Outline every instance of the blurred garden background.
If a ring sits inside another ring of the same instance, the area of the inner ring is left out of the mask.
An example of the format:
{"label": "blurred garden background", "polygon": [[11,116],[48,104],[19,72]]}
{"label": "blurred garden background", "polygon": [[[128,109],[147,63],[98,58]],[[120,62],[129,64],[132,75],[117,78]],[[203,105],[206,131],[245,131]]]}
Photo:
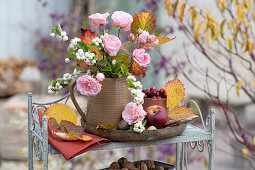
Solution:
{"label": "blurred garden background", "polygon": [[[27,102],[26,93],[32,91],[35,101],[49,102],[69,92],[65,90],[63,94],[53,95],[48,95],[47,90],[50,80],[61,76],[67,72],[72,72],[71,67],[65,63],[66,48],[69,41],[60,43],[55,39],[50,38],[49,33],[51,28],[59,23],[71,38],[80,36],[79,28],[94,29],[88,20],[88,16],[97,12],[101,13],[121,10],[133,14],[143,11],[153,12],[157,17],[158,22],[156,34],[176,39],[155,49],[150,53],[153,63],[142,82],[145,89],[154,86],[159,89],[163,87],[168,80],[172,79],[178,74],[186,89],[186,99],[193,99],[199,103],[205,119],[210,108],[216,109],[216,144],[215,169],[220,170],[230,169],[237,170],[241,169],[246,170],[255,169],[255,52],[254,47],[255,35],[254,31],[255,13],[255,1],[251,0],[127,0],[27,0],[20,1],[13,0],[1,0],[0,11],[0,82],[0,170],[27,169]],[[49,163],[49,169],[77,170],[98,169],[106,167],[112,162],[123,156],[130,160],[151,159],[175,164],[175,145],[170,145],[153,146],[86,153],[67,162],[60,156],[50,156]],[[190,150],[188,158],[190,169],[207,169],[208,160],[207,147],[202,154],[195,150]],[[40,162],[35,163],[36,170],[42,168]],[[199,125],[201,121],[197,120],[193,123]],[[117,31],[109,26],[111,32]]]}

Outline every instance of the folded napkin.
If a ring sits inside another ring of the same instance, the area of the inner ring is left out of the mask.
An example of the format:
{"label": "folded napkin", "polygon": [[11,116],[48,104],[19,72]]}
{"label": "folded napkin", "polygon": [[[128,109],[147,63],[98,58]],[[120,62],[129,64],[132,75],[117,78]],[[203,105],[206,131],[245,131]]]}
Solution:
{"label": "folded napkin", "polygon": [[[91,137],[93,138],[89,141],[83,141],[79,140],[75,141],[68,141],[58,140],[54,139],[48,132],[48,140],[51,145],[61,153],[66,160],[69,160],[81,154],[91,150],[102,145],[110,143],[111,141],[107,139],[97,136],[90,134],[84,132],[83,135],[86,135]],[[43,115],[40,109],[38,109],[39,119],[40,117],[40,124],[43,116]],[[52,126],[48,126],[48,131],[52,130]]]}

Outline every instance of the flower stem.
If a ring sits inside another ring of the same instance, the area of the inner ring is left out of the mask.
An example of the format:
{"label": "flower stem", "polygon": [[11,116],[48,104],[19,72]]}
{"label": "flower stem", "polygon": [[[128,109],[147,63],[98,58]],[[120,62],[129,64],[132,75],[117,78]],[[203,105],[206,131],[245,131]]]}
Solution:
{"label": "flower stem", "polygon": [[119,27],[118,32],[118,38],[121,38],[119,37],[120,31],[121,29]]}

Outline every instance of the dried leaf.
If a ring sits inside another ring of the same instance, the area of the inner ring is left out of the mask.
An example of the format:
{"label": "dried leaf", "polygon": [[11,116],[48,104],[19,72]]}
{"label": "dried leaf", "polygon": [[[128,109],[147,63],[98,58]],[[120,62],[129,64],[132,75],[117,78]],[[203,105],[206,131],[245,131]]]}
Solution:
{"label": "dried leaf", "polygon": [[199,41],[199,36],[201,27],[206,23],[204,22],[200,22],[200,24],[199,22],[195,31],[195,37],[194,37],[196,41]]}
{"label": "dried leaf", "polygon": [[146,73],[147,70],[146,67],[144,67],[140,66],[134,61],[131,66],[130,70],[133,74],[134,75],[144,77]]}
{"label": "dried leaf", "polygon": [[169,17],[171,14],[172,3],[171,0],[165,0],[165,6],[167,10]]}
{"label": "dried leaf", "polygon": [[179,81],[178,76],[176,76],[174,80],[168,81],[165,86],[165,88],[167,96],[167,107],[169,108],[173,108],[179,104],[181,102],[185,95],[185,90],[184,86],[180,80]]}
{"label": "dried leaf", "polygon": [[155,37],[159,40],[158,44],[151,46],[153,47],[163,44],[172,40],[176,38],[161,37],[157,36]]}
{"label": "dried leaf", "polygon": [[64,127],[68,133],[70,133],[76,136],[82,137],[81,136],[84,130],[83,129],[81,126],[78,126],[74,124],[71,122],[64,120],[62,120],[60,124],[60,126]]}
{"label": "dried leaf", "polygon": [[154,14],[150,12],[144,12],[136,14],[135,14],[133,18],[133,22],[131,24],[131,31],[134,35],[136,33],[139,28],[143,30],[145,30],[149,32],[150,33],[151,33],[155,30],[156,24],[156,16],[152,15]]}
{"label": "dried leaf", "polygon": [[198,117],[196,113],[195,113],[190,109],[186,107],[179,106],[174,108],[168,112],[168,116],[172,119],[176,121],[177,121],[184,118],[190,118],[194,120],[195,119]]}
{"label": "dried leaf", "polygon": [[237,82],[236,87],[236,93],[238,97],[240,94],[240,89],[242,85],[244,82],[244,80],[241,80]]}
{"label": "dried leaf", "polygon": [[180,11],[180,17],[179,18],[181,23],[183,21],[184,11],[185,13],[186,2],[182,2],[181,4]]}
{"label": "dried leaf", "polygon": [[247,148],[243,148],[242,151],[243,157],[246,158],[248,156],[249,152]]}
{"label": "dried leaf", "polygon": [[249,51],[248,49],[249,54],[252,54],[254,47],[254,42],[250,42],[249,45]]}
{"label": "dried leaf", "polygon": [[47,116],[49,120],[50,117],[54,117],[59,125],[62,120],[66,120],[75,124],[77,123],[77,118],[75,113],[72,109],[72,108],[64,104],[56,103],[54,104],[52,104],[45,112],[45,116]]}
{"label": "dried leaf", "polygon": [[104,129],[117,130],[117,127],[111,124],[106,124],[108,125],[99,125],[98,124],[97,129]]}

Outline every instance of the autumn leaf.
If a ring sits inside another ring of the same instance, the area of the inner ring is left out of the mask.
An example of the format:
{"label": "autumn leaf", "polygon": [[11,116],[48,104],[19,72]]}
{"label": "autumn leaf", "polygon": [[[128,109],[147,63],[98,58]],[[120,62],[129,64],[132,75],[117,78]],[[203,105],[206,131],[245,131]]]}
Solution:
{"label": "autumn leaf", "polygon": [[114,57],[112,58],[118,62],[122,62],[127,68],[129,65],[130,55],[128,54],[119,53]]}
{"label": "autumn leaf", "polygon": [[167,10],[169,17],[171,15],[172,1],[170,0],[165,0],[165,6]]}
{"label": "autumn leaf", "polygon": [[195,40],[195,41],[199,41],[199,38],[200,30],[205,23],[206,22],[200,22],[200,24],[199,22],[195,31],[195,38],[194,36]]}
{"label": "autumn leaf", "polygon": [[87,29],[85,30],[82,28],[80,29],[81,33],[81,40],[83,43],[87,45],[87,46],[92,44],[92,40],[97,37],[99,37],[97,34]]}
{"label": "autumn leaf", "polygon": [[238,97],[240,94],[240,89],[242,85],[244,82],[244,80],[241,80],[237,82],[236,87],[236,93]]}
{"label": "autumn leaf", "polygon": [[[50,131],[51,136],[55,139],[60,140],[65,140],[69,141],[78,140],[88,141],[92,139],[90,136],[84,135],[83,134],[83,128],[80,126],[78,126],[71,122],[64,120],[63,119],[59,125],[54,117],[50,117],[48,121],[48,123]],[[53,126],[53,130],[52,128]]]}
{"label": "autumn leaf", "polygon": [[136,34],[137,31],[140,27],[140,29],[148,31],[150,33],[151,33],[155,30],[156,24],[156,16],[155,16],[150,12],[143,12],[141,13],[135,14],[133,18],[133,22],[131,24],[131,32],[134,34]]}
{"label": "autumn leaf", "polygon": [[184,118],[191,118],[192,120],[197,118],[198,117],[196,113],[195,113],[190,109],[186,107],[179,106],[174,108],[168,112],[168,116],[172,119],[176,121],[177,121]]}
{"label": "autumn leaf", "polygon": [[176,38],[161,37],[157,36],[156,35],[156,39],[158,39],[158,44],[151,46],[153,47],[163,44],[172,40]]}
{"label": "autumn leaf", "polygon": [[250,42],[249,45],[249,51],[248,49],[249,54],[252,54],[254,47],[254,42]]}
{"label": "autumn leaf", "polygon": [[111,124],[106,124],[108,125],[99,125],[98,124],[97,129],[104,129],[117,130],[117,127]]}
{"label": "autumn leaf", "polygon": [[247,148],[243,148],[242,151],[243,157],[246,158],[248,156],[249,152]]}
{"label": "autumn leaf", "polygon": [[186,2],[182,2],[180,8],[180,17],[179,18],[181,23],[183,21],[184,11],[185,13]]}
{"label": "autumn leaf", "polygon": [[75,113],[72,109],[72,108],[64,104],[56,103],[54,104],[52,104],[45,112],[45,116],[49,117],[48,118],[48,119],[52,117],[56,120],[59,125],[62,120],[66,120],[75,124],[77,123],[77,118]]}
{"label": "autumn leaf", "polygon": [[133,62],[131,66],[130,70],[133,74],[134,75],[144,77],[146,73],[147,70],[146,67],[139,66],[136,62]]}
{"label": "autumn leaf", "polygon": [[179,104],[181,102],[185,95],[185,90],[184,86],[180,80],[179,81],[178,76],[176,76],[174,80],[169,81],[166,83],[165,88],[167,96],[167,105],[165,105],[169,108],[173,108]]}

